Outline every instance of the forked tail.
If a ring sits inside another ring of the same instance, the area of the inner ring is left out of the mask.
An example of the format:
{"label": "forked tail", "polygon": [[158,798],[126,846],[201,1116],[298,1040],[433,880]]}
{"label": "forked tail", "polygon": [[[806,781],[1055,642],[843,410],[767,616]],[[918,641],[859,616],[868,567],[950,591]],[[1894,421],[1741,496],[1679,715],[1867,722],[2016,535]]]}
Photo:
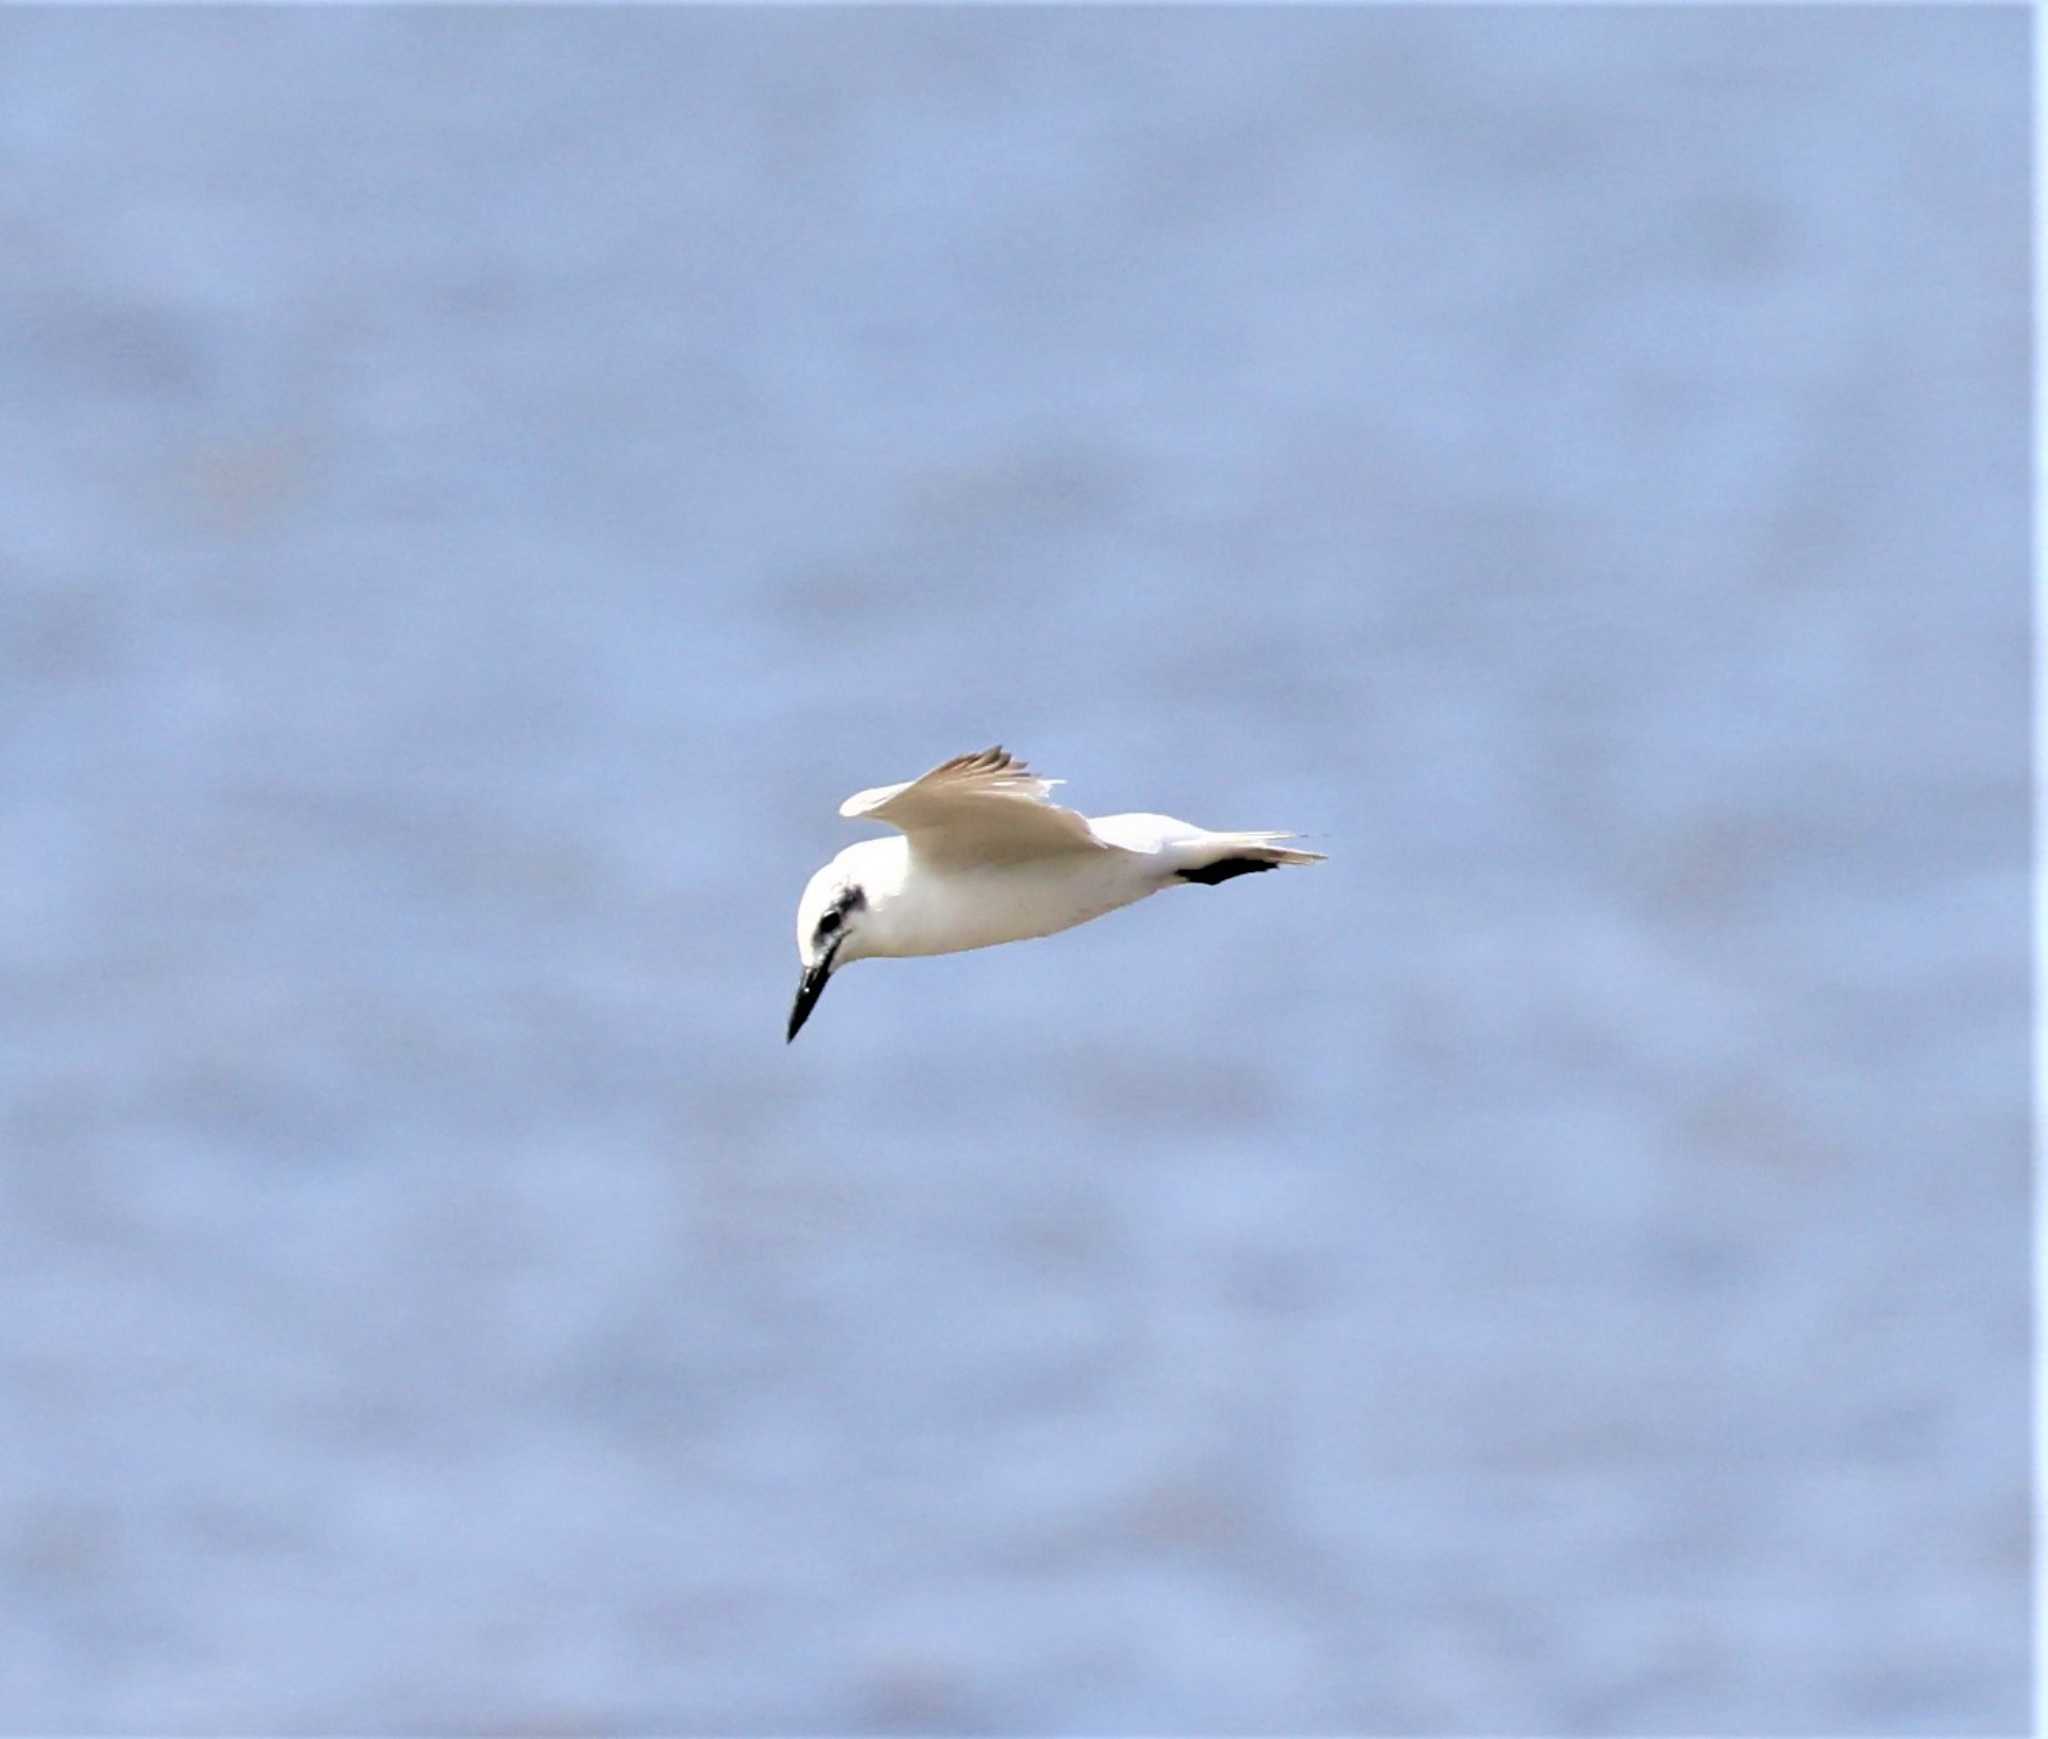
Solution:
{"label": "forked tail", "polygon": [[1324,861],[1324,854],[1285,846],[1276,842],[1295,837],[1285,832],[1256,831],[1225,833],[1206,833],[1177,848],[1181,861],[1175,872],[1181,880],[1212,886],[1241,875],[1268,870],[1285,865],[1302,865]]}

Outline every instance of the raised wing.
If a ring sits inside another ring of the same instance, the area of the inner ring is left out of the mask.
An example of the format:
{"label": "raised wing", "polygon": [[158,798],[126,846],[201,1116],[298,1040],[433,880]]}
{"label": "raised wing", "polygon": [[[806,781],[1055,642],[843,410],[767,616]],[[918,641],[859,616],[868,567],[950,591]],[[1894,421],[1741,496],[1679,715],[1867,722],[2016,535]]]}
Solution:
{"label": "raised wing", "polygon": [[1054,782],[1041,778],[999,746],[949,760],[913,781],[861,791],[840,806],[843,817],[881,821],[901,829],[921,856],[963,862],[1001,862],[1071,851],[1100,851],[1114,849],[1093,835],[1085,816],[1048,801]]}

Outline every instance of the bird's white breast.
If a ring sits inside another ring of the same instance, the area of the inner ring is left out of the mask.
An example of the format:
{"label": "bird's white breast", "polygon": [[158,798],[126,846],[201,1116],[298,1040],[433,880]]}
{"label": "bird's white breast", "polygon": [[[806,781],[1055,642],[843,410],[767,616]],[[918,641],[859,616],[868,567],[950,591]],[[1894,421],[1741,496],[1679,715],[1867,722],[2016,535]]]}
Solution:
{"label": "bird's white breast", "polygon": [[961,951],[1047,935],[1093,919],[1145,896],[1158,884],[1139,861],[1121,851],[1070,854],[1001,865],[940,868],[909,856],[900,885],[886,905],[873,952],[907,956]]}

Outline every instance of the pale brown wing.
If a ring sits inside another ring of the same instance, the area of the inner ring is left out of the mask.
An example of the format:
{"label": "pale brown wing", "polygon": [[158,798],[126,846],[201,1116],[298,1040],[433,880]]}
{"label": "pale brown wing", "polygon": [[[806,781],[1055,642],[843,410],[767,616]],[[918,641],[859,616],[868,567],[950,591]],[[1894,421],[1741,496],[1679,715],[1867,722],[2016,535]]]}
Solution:
{"label": "pale brown wing", "polygon": [[881,821],[902,830],[920,855],[954,860],[998,862],[1071,851],[1099,851],[1113,849],[1094,836],[1084,815],[1048,801],[1054,782],[1041,778],[999,746],[946,761],[913,781],[863,791],[848,799],[839,809],[843,817]]}

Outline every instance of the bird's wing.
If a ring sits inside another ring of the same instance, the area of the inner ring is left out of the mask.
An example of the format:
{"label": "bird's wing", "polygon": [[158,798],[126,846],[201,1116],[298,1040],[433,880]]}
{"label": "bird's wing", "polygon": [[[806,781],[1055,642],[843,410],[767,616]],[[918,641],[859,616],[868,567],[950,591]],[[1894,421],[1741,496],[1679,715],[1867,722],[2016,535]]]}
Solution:
{"label": "bird's wing", "polygon": [[919,855],[954,861],[1002,862],[1056,853],[1115,849],[1092,834],[1086,817],[1049,801],[1048,792],[1057,781],[1043,780],[999,746],[946,761],[913,781],[861,791],[840,806],[842,817],[881,821],[901,829]]}

